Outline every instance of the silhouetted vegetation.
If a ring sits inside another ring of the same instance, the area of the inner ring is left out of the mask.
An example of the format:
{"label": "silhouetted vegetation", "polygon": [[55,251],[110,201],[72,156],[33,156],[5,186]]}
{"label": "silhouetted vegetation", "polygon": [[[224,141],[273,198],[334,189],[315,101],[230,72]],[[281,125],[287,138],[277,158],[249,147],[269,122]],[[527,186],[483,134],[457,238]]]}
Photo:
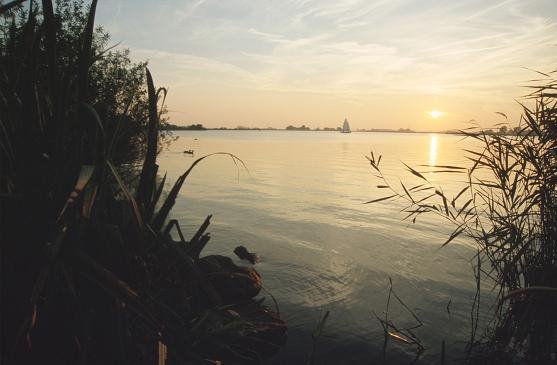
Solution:
{"label": "silhouetted vegetation", "polygon": [[261,279],[254,269],[237,267],[225,256],[199,257],[210,237],[207,231],[211,216],[186,240],[177,222],[168,218],[180,190],[192,169],[207,156],[197,159],[178,179],[167,194],[163,194],[166,178],[158,175],[157,154],[166,136],[159,131],[163,121],[165,88],[156,88],[145,64],[130,62],[127,51],[117,51],[106,48],[108,37],[100,28],[94,29],[96,0],[86,9],[82,1],[60,0],[54,6],[51,0],[43,0],[41,8],[35,2],[13,1],[0,6],[0,226],[2,318],[1,325],[1,363],[6,364],[175,364],[210,363],[217,360],[257,362],[275,352],[284,341],[285,325],[275,314],[252,300],[261,288]]}
{"label": "silhouetted vegetation", "polygon": [[310,129],[310,128],[303,125],[299,127],[295,127],[295,126],[290,125],[285,128],[285,129],[291,131],[309,131]]}
{"label": "silhouetted vegetation", "polygon": [[[531,363],[547,363],[552,359],[557,331],[557,217],[557,128],[557,106],[556,81],[548,76],[546,84],[534,87],[534,92],[529,96],[534,102],[534,108],[524,106],[519,128],[509,135],[509,129],[501,127],[498,134],[475,126],[459,132],[480,142],[479,150],[465,150],[472,166],[439,166],[429,172],[458,173],[467,174],[469,184],[454,196],[447,196],[441,187],[436,187],[420,172],[407,165],[408,172],[421,181],[418,185],[408,186],[401,182],[401,189],[394,188],[382,174],[380,167],[381,157],[373,154],[368,158],[372,168],[384,182],[378,188],[388,190],[388,195],[367,203],[401,198],[408,203],[406,219],[414,221],[422,214],[435,214],[452,223],[455,229],[442,246],[447,245],[461,235],[466,235],[477,244],[478,251],[474,270],[477,282],[477,292],[471,312],[471,334],[469,346],[469,360],[474,363],[505,364],[518,361],[527,361]],[[499,301],[494,309],[493,321],[484,335],[478,334],[478,328],[488,323],[479,323],[480,287],[482,280],[493,284]]]}
{"label": "silhouetted vegetation", "polygon": [[185,126],[177,125],[169,123],[167,123],[164,127],[164,129],[169,130],[204,130],[208,129],[206,128],[201,124],[193,124]]}

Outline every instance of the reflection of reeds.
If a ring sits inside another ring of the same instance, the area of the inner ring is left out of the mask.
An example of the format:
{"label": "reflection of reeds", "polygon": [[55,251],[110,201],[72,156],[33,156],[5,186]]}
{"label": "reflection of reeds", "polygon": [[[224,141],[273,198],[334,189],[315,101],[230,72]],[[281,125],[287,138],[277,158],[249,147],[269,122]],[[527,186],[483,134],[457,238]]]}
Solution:
{"label": "reflection of reeds", "polygon": [[[477,289],[471,314],[472,324],[470,355],[477,361],[504,361],[524,353],[529,360],[550,360],[557,326],[557,315],[554,310],[557,306],[557,195],[557,130],[555,126],[557,121],[557,82],[547,74],[542,74],[547,77],[543,86],[533,86],[534,92],[529,95],[535,102],[534,110],[523,106],[520,130],[513,136],[487,133],[477,126],[461,131],[464,136],[478,140],[483,147],[479,150],[465,150],[472,165],[468,168],[457,166],[438,166],[434,172],[467,173],[469,183],[454,197],[447,196],[441,188],[433,186],[422,173],[405,164],[409,172],[420,180],[420,184],[409,187],[400,182],[402,190],[396,189],[382,174],[380,168],[381,157],[372,153],[368,158],[373,170],[383,182],[378,188],[387,190],[391,193],[367,203],[393,199],[403,199],[409,204],[404,210],[413,222],[423,213],[433,213],[452,223],[455,228],[442,247],[464,233],[478,244],[478,251],[474,263]],[[500,301],[495,311],[493,330],[483,341],[478,341],[476,333],[479,327],[480,282],[486,279],[494,284]]]}
{"label": "reflection of reeds", "polygon": [[[103,54],[93,54],[95,0],[84,18],[80,47],[73,62],[63,59],[57,48],[60,38],[59,19],[50,0],[43,0],[41,16],[33,7],[20,26],[13,22],[7,33],[2,33],[0,75],[0,189],[2,323],[2,363],[114,363],[127,364],[196,363],[225,348],[252,361],[262,355],[248,345],[258,341],[252,329],[277,327],[279,332],[284,330],[277,321],[268,325],[258,306],[250,309],[261,319],[247,320],[233,314],[200,268],[198,256],[211,237],[206,232],[210,222],[210,215],[189,241],[185,241],[176,221],[167,220],[179,192],[191,170],[207,156],[197,159],[178,179],[166,197],[161,199],[166,177],[159,181],[156,160],[159,141],[160,101],[164,102],[166,89],[155,89],[151,74],[146,69],[148,117],[142,149],[143,162],[138,170],[115,154],[115,148],[125,137],[116,133],[126,128],[127,108],[123,105],[117,128],[104,119],[99,106],[90,101],[90,68]],[[14,1],[0,6],[0,15],[5,15],[23,1]],[[176,242],[171,239],[170,230],[177,227],[182,240]],[[260,344],[274,350],[276,343],[268,341],[272,345]],[[242,161],[227,153],[235,163]]]}
{"label": "reflection of reeds", "polygon": [[326,311],[320,318],[318,322],[316,327],[311,335],[312,339],[312,346],[311,351],[308,357],[307,365],[313,365],[317,363],[316,361],[317,351],[317,346],[319,339],[323,336],[326,323],[328,318],[330,314],[330,311]]}

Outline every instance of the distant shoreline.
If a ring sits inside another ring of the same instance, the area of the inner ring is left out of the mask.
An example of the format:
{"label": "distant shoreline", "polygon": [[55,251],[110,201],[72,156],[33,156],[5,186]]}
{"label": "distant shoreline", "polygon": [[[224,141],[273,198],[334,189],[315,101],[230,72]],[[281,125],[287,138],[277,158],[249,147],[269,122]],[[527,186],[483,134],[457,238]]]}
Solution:
{"label": "distant shoreline", "polygon": [[[334,130],[313,129],[301,130],[294,130],[274,128],[205,128],[201,129],[181,128],[164,128],[164,130],[171,131],[276,131],[299,132],[330,132],[341,133],[340,131]],[[350,133],[391,133],[414,134],[463,134],[457,131],[420,131],[406,130],[402,131],[398,130],[377,129],[375,130],[355,130]]]}
{"label": "distant shoreline", "polygon": [[[169,124],[160,129],[171,131],[206,131],[210,130],[225,131],[283,131],[298,132],[302,131],[319,132],[340,132],[340,128],[317,128],[313,129],[305,126],[299,127],[294,127],[290,126],[286,128],[273,128],[269,127],[265,128],[249,127],[238,127],[234,128],[220,127],[217,128],[205,127],[200,124],[185,126],[181,126]],[[353,130],[352,133],[368,132],[395,133],[442,133],[447,134],[454,133],[458,133],[458,131],[453,132],[449,131],[436,132],[432,131],[416,131],[409,129],[387,129],[382,128],[378,129],[363,129]]]}
{"label": "distant shoreline", "polygon": [[[223,127],[215,128],[205,127],[200,124],[185,126],[180,126],[169,124],[160,129],[162,130],[173,131],[277,131],[300,132],[335,132],[340,133],[340,127],[336,128],[319,128],[313,129],[305,126],[297,127],[289,126],[285,128],[273,128],[269,127],[265,128],[257,128],[241,127],[231,128]],[[352,133],[392,133],[415,134],[439,134],[462,135],[468,134],[458,130],[434,131],[415,131],[407,128],[391,129],[377,128],[379,129],[361,129],[353,130]],[[503,131],[495,131],[491,129],[481,130],[487,135],[517,135],[517,133],[524,133],[524,131],[517,132],[510,129]],[[477,132],[474,134],[482,134]]]}

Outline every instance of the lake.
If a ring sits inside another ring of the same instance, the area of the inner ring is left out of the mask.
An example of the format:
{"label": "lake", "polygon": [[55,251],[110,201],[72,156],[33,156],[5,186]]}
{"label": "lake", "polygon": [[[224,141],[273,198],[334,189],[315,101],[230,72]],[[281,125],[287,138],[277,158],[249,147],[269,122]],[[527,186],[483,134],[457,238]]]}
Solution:
{"label": "lake", "polygon": [[[179,220],[183,232],[190,238],[208,214],[214,215],[209,230],[213,236],[203,254],[223,254],[236,258],[231,251],[240,244],[259,254],[262,260],[255,266],[262,276],[265,287],[279,302],[281,316],[289,326],[289,342],[270,363],[304,363],[312,347],[312,333],[325,311],[331,311],[323,335],[317,340],[317,363],[368,364],[382,358],[383,330],[375,315],[384,317],[390,278],[397,294],[424,324],[414,331],[427,349],[421,358],[424,363],[439,361],[442,340],[446,341],[448,359],[458,359],[470,335],[470,311],[475,292],[472,258],[476,251],[472,242],[460,238],[441,248],[454,227],[434,215],[420,217],[415,224],[403,220],[405,201],[384,201],[372,204],[363,203],[389,194],[375,186],[383,184],[375,175],[365,157],[371,150],[382,155],[382,172],[396,189],[402,191],[399,179],[409,187],[418,182],[404,167],[403,162],[414,167],[451,197],[467,184],[465,174],[435,174],[429,166],[452,165],[469,166],[462,149],[474,148],[473,142],[454,135],[417,133],[355,133],[287,131],[181,131],[173,133],[179,138],[159,155],[160,171],[167,171],[170,185],[197,157],[216,152],[228,152],[240,157],[248,170],[225,156],[215,156],[201,162],[189,176],[171,215]],[[414,347],[390,341],[387,352],[388,363],[407,363],[414,358]],[[393,298],[389,310],[389,318],[399,327],[410,327],[417,321]],[[273,306],[271,298],[264,293],[266,305]],[[195,156],[185,155],[183,150],[195,150]],[[247,264],[236,259],[237,264]]]}

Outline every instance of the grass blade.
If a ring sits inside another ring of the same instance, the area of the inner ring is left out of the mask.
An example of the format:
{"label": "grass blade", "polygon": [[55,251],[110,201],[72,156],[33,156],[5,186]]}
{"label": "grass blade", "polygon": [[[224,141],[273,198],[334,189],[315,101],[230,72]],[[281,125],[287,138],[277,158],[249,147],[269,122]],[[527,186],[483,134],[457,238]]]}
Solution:
{"label": "grass blade", "polygon": [[380,198],[365,202],[362,204],[367,204],[374,203],[390,199],[399,195],[395,194],[393,195],[392,195]]}
{"label": "grass blade", "polygon": [[143,221],[140,210],[135,199],[134,198],[119,175],[115,167],[111,162],[107,160],[106,162],[109,168],[116,180],[121,190],[128,201],[132,207],[132,210],[136,219],[136,224],[137,222],[138,227],[143,227]]}
{"label": "grass blade", "polygon": [[[146,74],[148,90],[149,118],[147,141],[147,147],[141,173],[136,196],[138,201],[143,207],[144,211],[148,211],[152,212],[152,196],[154,189],[154,180],[156,176],[156,159],[158,143],[158,131],[159,121],[157,109],[157,97],[152,77],[148,69],[146,67]],[[150,219],[150,216],[146,216],[146,219]]]}
{"label": "grass blade", "polygon": [[88,97],[88,77],[92,54],[92,46],[94,26],[95,15],[97,3],[97,0],[93,0],[91,4],[86,25],[83,33],[83,37],[81,53],[79,58],[78,71],[78,99],[82,102],[86,102]]}
{"label": "grass blade", "polygon": [[152,227],[155,232],[160,232],[168,215],[170,211],[174,205],[179,192],[181,189],[186,179],[196,165],[205,159],[212,156],[219,155],[224,155],[229,156],[235,161],[239,161],[245,169],[246,167],[242,160],[232,154],[224,152],[216,152],[199,158],[193,162],[189,168],[177,179],[174,185],[166,199],[163,204],[154,218],[152,223]]}

